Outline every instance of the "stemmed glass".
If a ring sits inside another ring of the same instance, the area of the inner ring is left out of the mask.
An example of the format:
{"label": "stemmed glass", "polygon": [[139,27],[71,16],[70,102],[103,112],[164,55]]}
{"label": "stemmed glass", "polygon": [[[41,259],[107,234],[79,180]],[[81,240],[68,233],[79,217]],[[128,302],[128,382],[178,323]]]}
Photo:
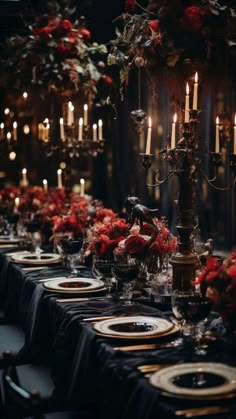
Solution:
{"label": "stemmed glass", "polygon": [[115,264],[113,268],[113,274],[117,281],[118,293],[119,297],[123,300],[125,305],[129,305],[134,304],[131,300],[132,299],[132,295],[134,279],[138,278],[139,268],[137,264],[128,264],[122,263],[124,264]]}
{"label": "stemmed glass", "polygon": [[60,242],[63,252],[66,256],[68,263],[70,271],[69,277],[75,277],[77,276],[79,272],[78,267],[78,261],[80,252],[82,247],[83,241],[81,238],[72,238],[70,239],[62,239]]}
{"label": "stemmed glass", "polygon": [[201,343],[200,338],[198,331],[198,323],[206,319],[211,309],[212,305],[212,301],[208,298],[202,295],[201,293],[194,290],[184,291],[174,290],[172,297],[172,310],[174,314],[182,329],[185,321],[190,325],[191,331],[191,336],[193,341],[194,347],[194,353],[197,355],[206,355],[206,350],[201,347]]}
{"label": "stemmed glass", "polygon": [[37,231],[32,233],[32,243],[33,249],[36,255],[37,259],[40,259],[41,257],[41,253],[44,251],[41,248],[42,240],[41,235],[39,231]]}
{"label": "stemmed glass", "polygon": [[94,256],[93,260],[92,271],[95,277],[98,278],[104,279],[107,289],[107,297],[110,298],[112,297],[113,279],[113,270],[114,262],[111,260],[100,259],[99,257],[95,256]]}

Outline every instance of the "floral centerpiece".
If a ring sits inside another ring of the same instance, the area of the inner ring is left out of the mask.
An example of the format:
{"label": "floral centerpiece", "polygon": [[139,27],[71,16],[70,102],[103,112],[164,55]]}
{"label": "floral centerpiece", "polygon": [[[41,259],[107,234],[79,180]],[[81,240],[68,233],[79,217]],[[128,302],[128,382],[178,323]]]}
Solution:
{"label": "floral centerpiece", "polygon": [[206,264],[196,281],[196,284],[200,284],[202,290],[214,303],[214,310],[220,313],[220,314],[227,327],[236,330],[236,250],[234,250],[228,258],[221,264],[218,259],[211,256],[208,257]]}
{"label": "floral centerpiece", "polygon": [[27,88],[26,83],[33,85],[39,85],[46,90],[53,91],[59,94],[69,90],[74,92],[78,91],[86,97],[93,99],[96,95],[99,86],[109,85],[113,82],[110,77],[106,75],[106,67],[103,57],[107,54],[107,49],[105,45],[92,42],[92,36],[90,30],[87,28],[84,17],[76,18],[76,7],[72,9],[69,0],[58,2],[56,0],[45,3],[41,12],[37,14],[33,22],[27,26],[26,34],[21,36],[17,35],[8,38],[6,42],[9,54],[6,61],[8,69],[10,73],[14,72],[15,79],[22,87]]}
{"label": "floral centerpiece", "polygon": [[126,0],[124,13],[116,19],[116,39],[111,41],[112,47],[108,59],[108,65],[116,64],[120,66],[120,76],[122,85],[128,83],[130,69],[144,67],[156,73],[169,68],[173,68],[187,62],[197,61],[206,63],[211,61],[216,54],[222,55],[222,51],[219,46],[232,48],[236,43],[236,7],[234,1],[200,0],[196,1],[176,0],[148,0],[145,7],[141,6],[136,0]]}

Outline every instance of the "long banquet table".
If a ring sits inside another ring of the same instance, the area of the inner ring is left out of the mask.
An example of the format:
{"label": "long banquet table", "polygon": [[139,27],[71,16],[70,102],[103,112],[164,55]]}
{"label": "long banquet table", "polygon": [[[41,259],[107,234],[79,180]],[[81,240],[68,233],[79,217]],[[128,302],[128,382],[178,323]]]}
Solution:
{"label": "long banquet table", "polygon": [[[121,346],[122,342],[97,335],[93,329],[92,324],[83,320],[87,317],[104,316],[110,315],[119,316],[133,314],[168,317],[169,313],[161,311],[157,308],[138,302],[133,305],[128,306],[102,296],[98,298],[92,297],[85,301],[72,302],[65,300],[67,296],[46,290],[40,280],[47,278],[62,276],[68,274],[65,268],[60,264],[54,265],[46,269],[27,272],[23,270],[23,266],[13,262],[10,257],[5,255],[10,250],[8,249],[0,255],[0,304],[8,321],[18,322],[25,332],[25,345],[21,350],[18,358],[24,362],[37,362],[46,361],[50,362],[52,376],[55,384],[55,398],[59,400],[65,400],[71,407],[94,406],[98,417],[105,419],[152,419],[173,418],[176,410],[205,404],[201,402],[168,398],[161,395],[160,391],[149,383],[148,379],[139,372],[137,366],[148,363],[169,364],[190,361],[207,361],[224,362],[230,365],[236,365],[235,348],[220,339],[210,348],[207,357],[194,356],[187,344],[169,348],[144,351],[130,352],[114,351],[113,346]],[[211,418],[234,418],[236,413],[221,415],[212,415]],[[81,270],[81,276],[91,276],[91,272],[85,268]]]}

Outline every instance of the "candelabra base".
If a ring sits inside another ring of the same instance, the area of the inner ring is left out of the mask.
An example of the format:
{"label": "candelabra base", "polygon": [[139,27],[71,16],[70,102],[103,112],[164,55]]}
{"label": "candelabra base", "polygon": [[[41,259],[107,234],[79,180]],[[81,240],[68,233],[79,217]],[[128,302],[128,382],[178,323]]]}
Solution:
{"label": "candelabra base", "polygon": [[195,276],[196,270],[200,263],[197,255],[191,252],[189,253],[185,253],[177,252],[171,256],[170,263],[173,269],[173,289],[188,290],[193,287],[193,281],[195,280]]}

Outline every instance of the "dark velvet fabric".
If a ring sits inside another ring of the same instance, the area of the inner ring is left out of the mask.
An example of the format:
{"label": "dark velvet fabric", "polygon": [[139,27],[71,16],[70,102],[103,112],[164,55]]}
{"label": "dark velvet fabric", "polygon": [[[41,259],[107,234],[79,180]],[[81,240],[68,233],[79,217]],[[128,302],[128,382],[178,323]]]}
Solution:
{"label": "dark velvet fabric", "polygon": [[[96,418],[107,419],[151,419],[174,418],[174,410],[201,404],[193,401],[189,402],[177,399],[168,399],[161,396],[159,390],[151,386],[146,378],[141,375],[137,369],[138,365],[149,363],[175,363],[179,361],[212,361],[223,362],[236,365],[235,352],[235,346],[227,346],[226,340],[219,340],[209,351],[208,356],[203,359],[192,355],[190,344],[186,342],[185,346],[174,348],[134,352],[118,352],[113,350],[112,346],[119,346],[128,342],[101,337],[96,334],[91,323],[87,323],[82,320],[87,317],[113,315],[118,316],[136,314],[156,316],[168,316],[168,312],[164,313],[156,308],[138,303],[130,306],[108,299],[103,296],[82,302],[65,302],[61,303],[56,300],[69,296],[47,291],[39,279],[54,277],[68,274],[62,265],[57,265],[41,271],[29,272],[24,272],[20,266],[11,262],[8,257],[0,256],[0,287],[2,291],[1,298],[1,303],[8,317],[17,320],[25,332],[26,338],[24,347],[21,352],[22,356],[28,355],[36,362],[48,359],[51,364],[51,373],[55,386],[54,398],[67,401],[72,408],[85,408],[89,407],[96,411]],[[234,418],[233,414],[211,416],[213,418]],[[90,270],[82,270],[81,276],[91,276]],[[70,298],[75,296],[70,294]]]}

